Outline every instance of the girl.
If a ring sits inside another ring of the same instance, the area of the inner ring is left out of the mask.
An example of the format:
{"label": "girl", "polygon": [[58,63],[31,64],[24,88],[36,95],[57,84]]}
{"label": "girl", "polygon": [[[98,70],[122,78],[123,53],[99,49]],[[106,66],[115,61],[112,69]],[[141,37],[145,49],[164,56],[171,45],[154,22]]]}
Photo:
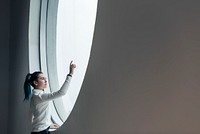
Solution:
{"label": "girl", "polygon": [[[51,126],[51,128],[55,128],[57,127],[56,125],[51,123],[51,115],[49,109],[50,105],[49,101],[60,97],[66,94],[70,82],[76,66],[74,63],[73,65],[71,60],[69,68],[69,74],[68,74],[64,83],[61,88],[61,89],[56,92],[48,93],[44,93],[44,89],[46,88],[47,84],[47,80],[45,76],[42,72],[38,71],[31,74],[27,74],[26,79],[24,83],[24,90],[25,96],[24,100],[29,100],[29,98],[31,98],[30,103],[30,107],[31,113],[33,116],[32,123],[32,127],[31,134],[50,134],[50,132],[48,131]],[[33,88],[33,90],[31,90],[31,85]]]}

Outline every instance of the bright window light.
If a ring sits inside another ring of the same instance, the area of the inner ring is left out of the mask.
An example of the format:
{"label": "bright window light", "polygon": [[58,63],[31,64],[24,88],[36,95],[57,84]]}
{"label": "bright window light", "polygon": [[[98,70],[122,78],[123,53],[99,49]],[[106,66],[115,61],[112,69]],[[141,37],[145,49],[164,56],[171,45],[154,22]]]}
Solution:
{"label": "bright window light", "polygon": [[62,98],[65,110],[67,112],[67,116],[70,114],[73,107],[77,98],[83,81],[89,60],[92,43],[95,24],[97,7],[97,0],[59,0],[57,16],[57,21],[56,48],[57,64],[56,62],[57,67],[58,81],[59,87],[61,87],[68,73],[69,69],[69,64],[72,59],[77,66],[77,67],[68,91],[66,95]]}

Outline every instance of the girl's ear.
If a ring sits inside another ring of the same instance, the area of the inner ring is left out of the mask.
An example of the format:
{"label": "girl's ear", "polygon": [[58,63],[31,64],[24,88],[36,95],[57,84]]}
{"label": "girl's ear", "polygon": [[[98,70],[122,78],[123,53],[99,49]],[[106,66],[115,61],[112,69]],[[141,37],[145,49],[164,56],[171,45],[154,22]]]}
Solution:
{"label": "girl's ear", "polygon": [[34,80],[33,82],[34,86],[37,86],[38,84],[38,82]]}

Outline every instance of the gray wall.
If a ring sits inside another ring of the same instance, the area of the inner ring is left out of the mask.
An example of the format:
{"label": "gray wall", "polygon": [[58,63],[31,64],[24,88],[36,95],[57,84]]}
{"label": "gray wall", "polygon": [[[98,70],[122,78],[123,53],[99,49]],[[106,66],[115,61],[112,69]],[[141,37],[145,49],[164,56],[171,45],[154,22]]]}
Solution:
{"label": "gray wall", "polygon": [[28,103],[23,103],[23,96],[24,98],[23,89],[23,84],[25,77],[25,75],[29,72],[28,67],[29,67],[28,63],[28,26],[29,4],[29,0],[12,0],[11,3],[11,9],[10,38],[10,80],[12,83],[8,86],[10,86],[9,95],[9,116],[8,121],[9,119],[8,126],[8,134],[28,134],[29,129],[28,116]]}
{"label": "gray wall", "polygon": [[[90,61],[83,86],[74,109],[66,122],[57,132],[62,134],[66,133],[75,134],[167,134],[198,134],[200,130],[199,126],[200,122],[199,116],[200,110],[199,105],[200,99],[199,80],[200,74],[199,70],[200,66],[200,44],[199,38],[200,30],[199,24],[200,20],[200,1],[194,0],[99,0],[96,28]],[[28,118],[28,104],[22,103],[23,94],[22,89],[24,77],[28,71],[28,17],[29,1],[25,0],[11,0],[11,18],[10,47],[7,46],[9,43],[7,30],[9,30],[9,17],[0,22],[1,25],[5,25],[7,35],[0,31],[3,42],[3,48],[1,52],[9,57],[9,47],[10,49],[10,70],[3,67],[2,74],[5,74],[5,90],[8,86],[8,81],[9,77],[7,75],[10,71],[9,90],[9,112],[7,115],[7,105],[3,105],[8,96],[1,95],[1,99],[0,103],[3,107],[5,115],[0,115],[1,119],[6,122],[6,116],[9,114],[8,126],[13,128],[8,128],[8,134],[27,134],[29,129]],[[9,13],[9,2],[4,0],[4,4],[8,7],[4,12]],[[1,126],[1,131],[6,132],[5,128]],[[3,93],[7,94],[3,87]]]}
{"label": "gray wall", "polygon": [[199,116],[200,110],[200,89],[200,70],[200,38],[200,1],[194,0],[191,1],[187,0],[99,0],[96,28],[91,57],[85,80],[77,102],[72,113],[67,121],[61,129],[60,133],[87,134],[190,134],[198,134],[200,131],[200,120]]}
{"label": "gray wall", "polygon": [[1,17],[0,26],[0,66],[1,64],[0,71],[1,76],[0,79],[1,84],[0,93],[1,91],[0,98],[0,104],[1,108],[0,121],[0,133],[5,134],[7,133],[7,129],[8,107],[8,99],[9,81],[9,32],[10,28],[9,24],[10,20],[10,1],[8,0],[3,0],[5,1],[0,0],[0,19]]}

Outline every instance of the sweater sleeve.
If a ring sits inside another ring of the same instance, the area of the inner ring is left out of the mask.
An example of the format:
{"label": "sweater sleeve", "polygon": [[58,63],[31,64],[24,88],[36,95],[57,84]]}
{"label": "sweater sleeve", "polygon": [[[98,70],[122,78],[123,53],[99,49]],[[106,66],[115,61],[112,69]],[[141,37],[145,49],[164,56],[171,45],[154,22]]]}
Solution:
{"label": "sweater sleeve", "polygon": [[67,75],[67,77],[65,81],[60,89],[61,90],[55,91],[57,92],[45,93],[41,94],[40,98],[42,102],[43,101],[48,101],[53,100],[57,98],[61,97],[65,95],[69,87],[70,82],[72,77],[69,75]]}

